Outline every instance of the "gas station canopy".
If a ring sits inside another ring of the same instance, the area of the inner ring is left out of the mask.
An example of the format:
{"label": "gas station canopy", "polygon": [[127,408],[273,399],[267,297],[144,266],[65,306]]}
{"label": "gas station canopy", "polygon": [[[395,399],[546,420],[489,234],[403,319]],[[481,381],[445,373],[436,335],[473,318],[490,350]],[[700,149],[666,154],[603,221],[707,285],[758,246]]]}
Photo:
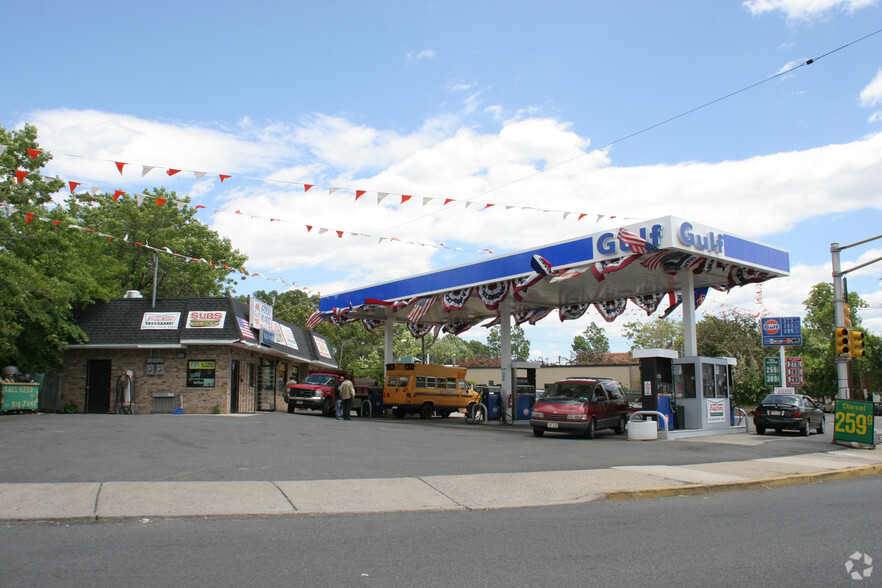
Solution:
{"label": "gas station canopy", "polygon": [[[580,318],[592,303],[607,321],[612,321],[632,302],[651,315],[657,308],[668,309],[684,301],[684,321],[687,307],[692,311],[707,288],[725,289],[789,275],[789,252],[720,230],[672,216],[664,217],[472,263],[333,294],[321,299],[319,311],[311,317],[313,324],[327,319],[341,325],[361,318],[368,329],[388,322],[406,322],[415,336],[424,336],[436,325],[443,326],[445,332],[458,333],[500,315],[501,303],[515,317],[515,323],[534,322],[557,310],[562,320]],[[688,292],[695,292],[688,300],[675,298]]]}

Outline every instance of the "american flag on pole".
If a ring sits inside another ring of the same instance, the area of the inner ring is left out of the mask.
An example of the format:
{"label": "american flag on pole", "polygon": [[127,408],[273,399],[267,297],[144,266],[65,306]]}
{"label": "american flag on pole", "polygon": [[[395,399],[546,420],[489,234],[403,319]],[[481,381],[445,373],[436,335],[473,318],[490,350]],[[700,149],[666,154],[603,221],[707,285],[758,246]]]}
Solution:
{"label": "american flag on pole", "polygon": [[647,252],[649,245],[647,241],[639,235],[627,230],[623,228],[620,228],[617,236],[620,241],[625,244],[628,245],[631,251],[636,254],[643,254]]}
{"label": "american flag on pole", "polygon": [[430,309],[435,301],[435,296],[417,298],[413,303],[413,307],[408,314],[408,321],[415,323],[419,323],[420,321]]}

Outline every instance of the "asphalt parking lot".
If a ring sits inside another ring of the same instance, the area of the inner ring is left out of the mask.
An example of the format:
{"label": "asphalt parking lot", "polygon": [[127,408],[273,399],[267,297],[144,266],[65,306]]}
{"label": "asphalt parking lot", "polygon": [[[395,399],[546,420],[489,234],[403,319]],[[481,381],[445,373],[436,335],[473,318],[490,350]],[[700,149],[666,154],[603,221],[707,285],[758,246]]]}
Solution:
{"label": "asphalt parking lot", "polygon": [[631,441],[610,431],[602,431],[592,440],[549,434],[536,439],[525,420],[508,426],[498,424],[468,425],[463,419],[373,418],[338,421],[310,412],[291,414],[279,411],[249,415],[118,415],[70,414],[12,414],[0,416],[0,442],[5,449],[0,456],[0,480],[4,483],[26,483],[134,481],[212,481],[327,480],[579,470],[640,465],[676,465],[736,461],[832,451],[842,448],[832,443],[831,433],[801,437],[796,432],[777,435],[736,434],[669,441]]}

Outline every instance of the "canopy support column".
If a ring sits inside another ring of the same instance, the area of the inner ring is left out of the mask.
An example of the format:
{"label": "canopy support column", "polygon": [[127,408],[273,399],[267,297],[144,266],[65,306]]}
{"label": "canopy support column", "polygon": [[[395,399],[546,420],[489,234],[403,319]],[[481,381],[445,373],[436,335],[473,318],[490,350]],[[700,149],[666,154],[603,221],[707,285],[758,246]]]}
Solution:
{"label": "canopy support column", "polygon": [[384,364],[388,364],[394,362],[394,339],[393,339],[395,319],[388,315],[384,323]]}
{"label": "canopy support column", "polygon": [[512,297],[510,292],[501,302],[499,306],[500,318],[500,340],[501,378],[501,411],[505,411],[509,410],[508,405],[510,399],[512,403],[512,412],[514,409],[514,400],[512,397],[513,388],[511,363],[512,365],[511,326],[511,319]]}
{"label": "canopy support column", "polygon": [[690,271],[685,271],[681,273],[682,281],[681,285],[683,317],[684,347],[684,357],[694,357],[698,355],[697,346],[695,311],[694,274]]}

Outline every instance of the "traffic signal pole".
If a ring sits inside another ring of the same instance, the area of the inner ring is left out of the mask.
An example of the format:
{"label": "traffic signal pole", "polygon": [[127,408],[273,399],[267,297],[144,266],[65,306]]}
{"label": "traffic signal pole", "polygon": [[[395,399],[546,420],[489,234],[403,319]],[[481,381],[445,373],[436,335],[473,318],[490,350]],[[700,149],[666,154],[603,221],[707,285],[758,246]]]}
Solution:
{"label": "traffic signal pole", "polygon": [[[862,241],[842,246],[837,243],[832,243],[830,248],[832,259],[832,269],[834,300],[833,299],[835,323],[834,328],[846,328],[845,319],[845,298],[843,284],[843,276],[848,273],[880,261],[882,257],[876,258],[867,262],[854,266],[842,272],[840,261],[840,251],[882,238],[882,234]],[[837,398],[850,399],[849,370],[850,355],[836,355],[838,382]]]}

